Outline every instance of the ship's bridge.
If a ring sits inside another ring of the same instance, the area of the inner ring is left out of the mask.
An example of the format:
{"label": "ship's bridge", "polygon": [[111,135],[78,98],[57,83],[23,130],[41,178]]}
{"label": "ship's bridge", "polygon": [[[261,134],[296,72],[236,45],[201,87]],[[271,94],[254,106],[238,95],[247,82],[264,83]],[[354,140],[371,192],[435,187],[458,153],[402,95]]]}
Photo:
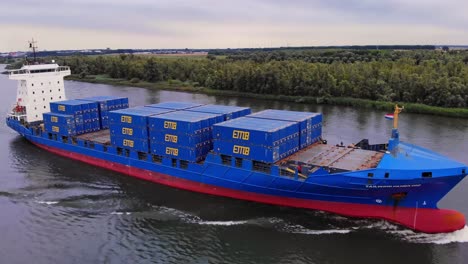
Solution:
{"label": "ship's bridge", "polygon": [[35,74],[40,73],[58,73],[65,74],[65,76],[71,74],[70,69],[68,66],[60,66],[57,64],[41,64],[37,65],[24,65],[21,69],[15,70],[10,70],[9,73],[9,78],[19,80],[23,79],[25,75]]}
{"label": "ship's bridge", "polygon": [[17,98],[10,115],[16,119],[29,123],[37,122],[42,120],[42,114],[50,111],[50,102],[66,100],[64,84],[64,77],[71,74],[70,68],[66,66],[60,66],[55,63],[46,64],[24,65],[21,69],[9,71],[9,79],[18,80],[17,91]]}

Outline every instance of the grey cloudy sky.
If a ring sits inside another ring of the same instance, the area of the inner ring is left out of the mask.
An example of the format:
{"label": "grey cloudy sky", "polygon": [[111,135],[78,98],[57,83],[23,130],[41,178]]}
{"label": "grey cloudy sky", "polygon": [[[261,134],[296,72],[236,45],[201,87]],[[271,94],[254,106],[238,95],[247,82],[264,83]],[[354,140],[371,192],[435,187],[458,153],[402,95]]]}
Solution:
{"label": "grey cloudy sky", "polygon": [[181,0],[164,1],[160,0],[40,0],[0,0],[1,11],[0,16],[0,51],[25,50],[27,41],[33,37],[38,40],[40,49],[127,48],[205,48],[325,45],[408,44],[468,44],[468,1],[464,0],[342,0],[238,0],[234,1],[210,0],[187,1]]}

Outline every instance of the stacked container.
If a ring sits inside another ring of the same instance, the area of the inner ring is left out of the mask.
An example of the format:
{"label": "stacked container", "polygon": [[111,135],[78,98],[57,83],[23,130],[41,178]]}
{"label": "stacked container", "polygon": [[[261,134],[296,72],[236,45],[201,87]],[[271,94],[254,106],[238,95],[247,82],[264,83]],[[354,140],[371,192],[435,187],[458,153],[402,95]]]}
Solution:
{"label": "stacked container", "polygon": [[212,129],[213,125],[224,120],[223,114],[215,114],[198,112],[194,112],[182,110],[149,117],[150,137],[150,147],[153,154],[167,157],[180,159],[192,162],[197,162],[203,159],[212,148]]}
{"label": "stacked container", "polygon": [[160,103],[148,105],[147,105],[144,107],[155,108],[159,108],[175,110],[184,110],[189,109],[195,107],[202,106],[202,104],[187,102],[164,102]]}
{"label": "stacked container", "polygon": [[249,115],[251,112],[250,108],[246,107],[231,106],[217,105],[204,105],[200,106],[194,107],[187,109],[188,111],[199,112],[218,114],[222,114],[223,116],[224,121],[244,116]]}
{"label": "stacked container", "polygon": [[273,163],[290,155],[299,150],[299,123],[277,120],[262,119],[243,117],[217,124],[213,126],[214,148],[215,153],[269,163]]}
{"label": "stacked container", "polygon": [[[56,114],[69,115],[73,117],[75,121],[75,131],[70,133],[70,135],[74,134],[75,135],[96,131],[100,129],[99,122],[99,115],[98,104],[94,102],[90,102],[77,100],[65,100],[67,101],[51,102],[50,107],[52,114]],[[45,126],[48,121],[46,122],[48,115],[44,115]],[[47,131],[56,133],[56,132],[48,130]],[[68,129],[72,129],[69,126]]]}
{"label": "stacked container", "polygon": [[249,115],[248,117],[266,119],[275,120],[279,120],[295,122],[299,124],[300,142],[300,149],[304,148],[320,140],[322,132],[322,113],[302,112],[293,111],[275,110],[269,109]]}
{"label": "stacked container", "polygon": [[54,113],[44,113],[43,116],[44,126],[45,130],[51,133],[55,133],[59,135],[66,136],[72,136],[77,134],[76,126],[75,122],[75,118],[73,115],[69,115]]}
{"label": "stacked container", "polygon": [[148,117],[155,115],[167,113],[173,111],[168,109],[147,108],[141,107],[129,108],[108,112],[111,143],[116,146],[141,152],[150,152],[149,146],[148,123]]}
{"label": "stacked container", "polygon": [[109,120],[108,115],[109,111],[124,109],[129,107],[129,103],[128,98],[123,97],[109,96],[96,96],[92,97],[88,97],[79,100],[86,101],[97,102],[99,110],[99,124],[101,129],[109,128]]}

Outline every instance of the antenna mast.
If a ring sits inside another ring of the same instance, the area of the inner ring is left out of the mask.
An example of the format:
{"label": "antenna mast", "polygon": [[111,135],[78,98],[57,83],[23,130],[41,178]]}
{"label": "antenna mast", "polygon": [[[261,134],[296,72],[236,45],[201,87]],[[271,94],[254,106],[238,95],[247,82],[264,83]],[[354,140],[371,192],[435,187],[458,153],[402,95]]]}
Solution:
{"label": "antenna mast", "polygon": [[36,53],[37,45],[36,47],[37,42],[32,39],[32,41],[29,41],[29,48],[32,49],[34,58],[34,62],[36,63],[37,62],[36,57]]}

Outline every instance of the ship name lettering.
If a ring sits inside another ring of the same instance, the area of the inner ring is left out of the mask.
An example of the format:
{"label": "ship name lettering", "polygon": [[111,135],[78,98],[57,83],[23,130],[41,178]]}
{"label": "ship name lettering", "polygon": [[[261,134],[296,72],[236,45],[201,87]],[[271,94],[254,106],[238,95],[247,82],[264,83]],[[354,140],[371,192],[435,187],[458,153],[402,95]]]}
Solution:
{"label": "ship name lettering", "polygon": [[165,141],[168,142],[177,143],[178,141],[178,137],[177,135],[165,134]]}
{"label": "ship name lettering", "polygon": [[164,122],[164,127],[165,129],[169,129],[176,130],[177,128],[177,122],[165,121]]}
{"label": "ship name lettering", "polygon": [[65,106],[63,105],[58,105],[58,110],[61,111],[65,111]]}
{"label": "ship name lettering", "polygon": [[60,132],[60,128],[57,126],[52,126],[52,131],[54,132],[58,132],[56,133]]}
{"label": "ship name lettering", "polygon": [[247,131],[235,130],[234,129],[232,138],[235,139],[249,140],[250,134],[251,133]]}
{"label": "ship name lettering", "polygon": [[134,147],[134,141],[132,140],[124,139],[123,142],[123,146],[132,147]]}
{"label": "ship name lettering", "polygon": [[121,122],[123,123],[127,123],[131,124],[132,122],[132,118],[133,117],[129,116],[122,115],[121,118]]}
{"label": "ship name lettering", "polygon": [[175,148],[166,147],[166,154],[169,155],[178,156],[178,150],[179,149]]}
{"label": "ship name lettering", "polygon": [[51,122],[53,122],[57,123],[58,121],[58,117],[54,116],[51,116]]}
{"label": "ship name lettering", "polygon": [[247,156],[249,156],[250,152],[250,147],[249,147],[234,145],[233,149],[233,153],[237,154],[241,154]]}

